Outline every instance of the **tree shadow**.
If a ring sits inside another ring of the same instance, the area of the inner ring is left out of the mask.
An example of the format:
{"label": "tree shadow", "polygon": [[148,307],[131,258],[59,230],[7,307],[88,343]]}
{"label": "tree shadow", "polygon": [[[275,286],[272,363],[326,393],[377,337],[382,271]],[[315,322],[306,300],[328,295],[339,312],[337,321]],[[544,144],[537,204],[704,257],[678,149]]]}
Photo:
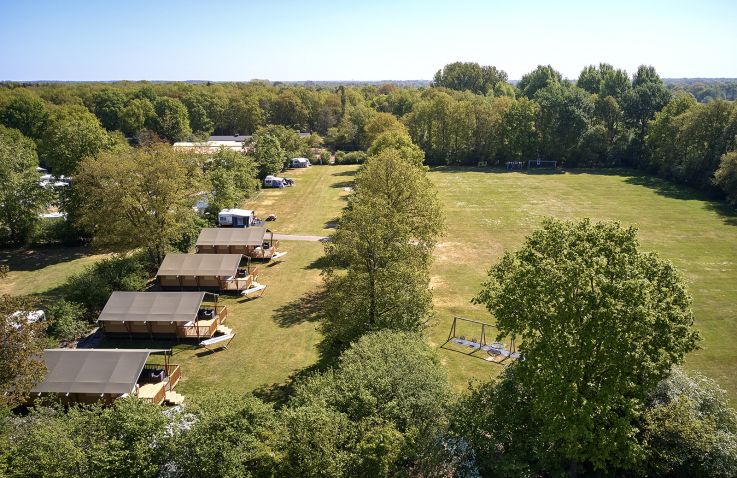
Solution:
{"label": "tree shadow", "polygon": [[687,186],[676,184],[664,179],[640,174],[641,175],[633,175],[624,181],[629,184],[646,187],[653,190],[656,194],[673,199],[684,200],[696,200],[704,202],[705,208],[710,211],[717,213],[726,225],[737,226],[737,210],[723,201],[718,199],[712,194]]}
{"label": "tree shadow", "polygon": [[325,222],[323,228],[328,229],[334,229],[338,226],[339,217],[335,217]]}
{"label": "tree shadow", "polygon": [[342,181],[331,184],[330,187],[333,188],[340,189],[351,188],[354,186],[355,182],[353,181]]}
{"label": "tree shadow", "polygon": [[349,170],[338,172],[332,173],[333,176],[344,177],[352,177],[356,175],[358,171],[357,169],[352,169],[354,170]]}
{"label": "tree shadow", "polygon": [[93,255],[92,250],[86,246],[50,246],[48,247],[18,248],[8,248],[0,249],[0,265],[8,265],[11,271],[33,271],[57,264],[71,261]]}
{"label": "tree shadow", "polygon": [[281,306],[274,311],[273,320],[281,327],[289,327],[306,322],[315,322],[321,319],[323,315],[323,306],[326,293],[324,289],[321,288],[317,290],[309,292],[297,299]]}
{"label": "tree shadow", "polygon": [[624,181],[629,184],[646,187],[653,190],[659,195],[673,199],[688,200],[694,199],[701,200],[705,200],[714,199],[703,193],[688,187],[675,184],[663,179],[655,177],[643,175],[632,175]]}

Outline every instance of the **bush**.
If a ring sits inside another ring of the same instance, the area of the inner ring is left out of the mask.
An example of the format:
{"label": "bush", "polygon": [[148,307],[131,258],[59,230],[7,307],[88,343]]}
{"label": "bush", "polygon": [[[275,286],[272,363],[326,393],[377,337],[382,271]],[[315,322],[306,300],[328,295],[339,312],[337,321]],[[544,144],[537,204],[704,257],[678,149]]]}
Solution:
{"label": "bush", "polygon": [[340,157],[336,153],[335,164],[341,164],[345,165],[354,164],[361,164],[365,162],[367,157],[366,153],[361,151],[353,151],[355,152],[344,153]]}
{"label": "bush", "polygon": [[66,293],[66,299],[81,304],[87,309],[88,313],[93,314],[101,310],[113,291],[139,291],[145,288],[147,281],[147,274],[140,256],[116,256],[99,262],[91,266],[86,267],[84,271],[69,278],[65,285]]}
{"label": "bush", "polygon": [[53,303],[46,308],[46,313],[48,324],[47,332],[50,336],[60,340],[72,341],[77,339],[84,335],[91,327],[84,317],[86,311],[84,306],[80,304],[61,299]]}
{"label": "bush", "polygon": [[345,164],[345,159],[346,153],[343,151],[338,151],[335,153],[334,164]]}

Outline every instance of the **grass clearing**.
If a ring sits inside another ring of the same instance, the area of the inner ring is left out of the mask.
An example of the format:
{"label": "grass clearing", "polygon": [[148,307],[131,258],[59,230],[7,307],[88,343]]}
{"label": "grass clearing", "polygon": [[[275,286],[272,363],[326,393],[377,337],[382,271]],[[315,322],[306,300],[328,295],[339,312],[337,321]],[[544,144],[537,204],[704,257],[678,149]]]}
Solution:
{"label": "grass clearing", "polygon": [[[642,249],[656,251],[674,263],[685,277],[694,300],[693,306],[697,327],[703,335],[702,349],[688,355],[686,368],[700,371],[717,380],[728,392],[733,401],[737,398],[737,377],[733,372],[737,356],[737,217],[720,203],[705,199],[702,195],[657,179],[626,171],[582,171],[546,174],[532,174],[461,168],[436,168],[429,174],[440,192],[447,213],[447,232],[436,251],[433,278],[437,322],[430,331],[430,340],[437,345],[445,341],[454,315],[493,322],[486,310],[469,302],[479,289],[489,266],[497,261],[505,249],[517,249],[526,236],[547,216],[569,219],[589,217],[595,220],[616,220],[626,225],[638,225]],[[442,359],[449,369],[455,386],[462,387],[471,379],[497,374],[502,367],[441,349]]]}
{"label": "grass clearing", "polygon": [[[486,275],[486,271],[506,249],[516,249],[543,217],[609,219],[639,226],[642,249],[657,251],[682,270],[694,300],[696,325],[703,335],[702,349],[688,356],[687,368],[704,372],[726,388],[733,403],[737,402],[737,377],[733,372],[737,359],[737,217],[720,203],[708,200],[692,191],[628,171],[578,171],[554,174],[531,174],[470,168],[433,168],[429,176],[438,187],[447,214],[447,231],[436,249],[432,277],[436,318],[427,335],[431,344],[438,347],[445,342],[454,315],[493,323],[493,318],[481,307],[469,304]],[[320,336],[316,328],[313,295],[322,283],[314,262],[323,255],[322,243],[282,241],[281,249],[289,252],[283,263],[262,266],[259,281],[269,285],[264,297],[251,300],[221,296],[230,310],[226,325],[237,333],[229,349],[210,354],[194,347],[174,344],[174,361],[183,365],[184,378],[177,390],[193,396],[210,389],[240,392],[269,388],[317,361]],[[294,188],[266,190],[244,205],[262,217],[275,213],[279,220],[268,225],[277,233],[327,235],[342,206],[356,166],[316,167],[286,172],[297,181]],[[0,292],[50,294],[72,274],[102,257],[85,248],[51,248],[30,252],[18,250],[1,251],[0,263],[11,264],[11,274],[0,286]],[[502,366],[440,348],[440,357],[457,389],[463,389],[470,379],[485,379],[501,372]],[[106,343],[117,347],[173,345],[123,341]],[[463,335],[480,334],[469,328]]]}

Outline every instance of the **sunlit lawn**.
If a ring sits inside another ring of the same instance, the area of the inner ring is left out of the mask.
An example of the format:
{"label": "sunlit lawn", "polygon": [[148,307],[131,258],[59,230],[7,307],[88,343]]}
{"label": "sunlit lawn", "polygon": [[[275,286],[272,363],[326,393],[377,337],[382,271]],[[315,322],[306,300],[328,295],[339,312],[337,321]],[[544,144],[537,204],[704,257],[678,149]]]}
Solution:
{"label": "sunlit lawn", "polygon": [[[656,180],[622,171],[543,174],[508,173],[489,170],[436,168],[429,175],[438,186],[447,217],[447,230],[438,247],[432,273],[436,318],[427,335],[435,347],[445,343],[453,315],[494,322],[483,308],[470,304],[489,268],[506,249],[515,249],[544,217],[611,219],[639,226],[642,249],[657,251],[682,270],[693,296],[697,326],[703,335],[702,349],[689,355],[686,367],[703,371],[728,389],[734,403],[737,394],[737,310],[737,219],[721,206],[687,190]],[[320,336],[313,318],[311,294],[320,289],[319,270],[312,264],[323,255],[322,243],[282,241],[282,249],[289,252],[284,262],[264,267],[259,280],[269,286],[263,298],[247,301],[232,297],[222,299],[231,309],[227,323],[237,334],[229,349],[208,355],[190,346],[175,346],[175,362],[182,364],[185,378],[178,389],[184,394],[196,395],[207,389],[245,391],[283,383],[293,374],[317,362]],[[339,215],[355,167],[317,167],[286,173],[297,180],[296,187],[265,191],[243,206],[257,210],[257,215],[277,214],[278,220],[270,225],[276,233],[329,235],[332,220]],[[13,271],[1,287],[1,292],[34,293],[52,291],[70,275],[98,258],[85,249],[59,249],[57,261],[51,251],[31,262],[16,251],[4,252],[0,259],[10,261]],[[503,366],[440,348],[440,354],[454,385],[461,390],[473,378],[483,379],[498,374]],[[467,336],[479,336],[480,329],[467,327],[460,332]],[[129,341],[117,341],[113,346],[131,346]],[[161,345],[143,342],[141,346]]]}
{"label": "sunlit lawn", "polygon": [[[686,367],[699,370],[716,379],[728,390],[733,400],[737,397],[737,375],[733,372],[737,363],[737,218],[720,204],[703,199],[697,194],[659,180],[620,171],[555,174],[535,174],[496,172],[481,170],[440,168],[432,171],[431,176],[440,191],[447,214],[447,233],[437,250],[433,278],[437,324],[431,331],[431,340],[437,344],[444,343],[454,314],[493,322],[484,309],[469,303],[485,277],[487,268],[497,260],[505,249],[516,249],[543,217],[609,219],[639,226],[642,249],[656,251],[673,262],[684,275],[694,300],[696,327],[703,333],[702,349],[689,355]],[[456,385],[461,386],[470,379],[496,373],[502,367],[443,349],[441,353]]]}

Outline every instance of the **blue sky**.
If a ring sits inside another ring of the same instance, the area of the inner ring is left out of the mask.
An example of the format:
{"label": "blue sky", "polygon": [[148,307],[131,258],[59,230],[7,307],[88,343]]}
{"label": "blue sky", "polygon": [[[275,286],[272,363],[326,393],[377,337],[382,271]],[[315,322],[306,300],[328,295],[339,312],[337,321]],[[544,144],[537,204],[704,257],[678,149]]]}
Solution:
{"label": "blue sky", "polygon": [[332,0],[293,1],[218,1],[204,2],[156,0],[96,1],[0,1],[0,80],[193,80],[248,80],[256,78],[275,80],[380,80],[429,79],[441,65],[458,60],[494,64],[516,79],[539,64],[551,64],[569,78],[575,78],[584,65],[605,61],[632,73],[639,64],[653,64],[664,77],[737,77],[737,0],[663,1],[539,1],[507,0],[503,2],[459,0],[442,2],[433,0],[340,2]]}

